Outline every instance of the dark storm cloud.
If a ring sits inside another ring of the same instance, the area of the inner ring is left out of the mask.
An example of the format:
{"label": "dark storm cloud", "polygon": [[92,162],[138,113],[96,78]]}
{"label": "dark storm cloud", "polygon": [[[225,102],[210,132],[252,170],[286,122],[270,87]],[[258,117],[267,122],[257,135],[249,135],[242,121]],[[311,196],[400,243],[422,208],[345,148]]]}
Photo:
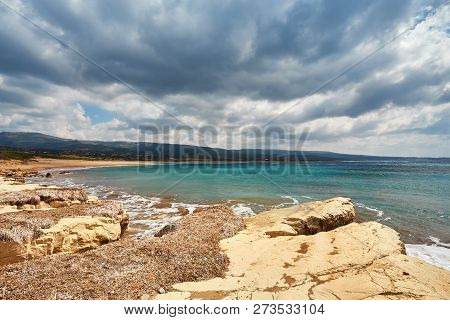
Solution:
{"label": "dark storm cloud", "polygon": [[[162,105],[170,114],[158,114],[159,110],[148,105],[129,113],[129,105],[123,104],[114,109],[122,114],[116,118],[122,121],[114,130],[136,128],[141,124],[158,120],[165,123],[177,123],[171,115],[191,117],[209,124],[263,124],[282,112],[292,100],[303,98],[407,27],[429,20],[436,12],[429,8],[441,6],[442,0],[379,1],[361,0],[339,1],[334,0],[234,1],[60,1],[40,0],[20,2],[19,10],[62,40]],[[103,105],[130,91],[124,87],[108,90],[116,80],[0,5],[0,116],[32,115],[39,119],[57,115],[58,98],[63,100],[60,113],[75,110],[71,115],[86,121],[76,103]],[[308,121],[340,117],[357,118],[371,112],[380,112],[384,108],[432,106],[449,102],[449,92],[445,86],[450,77],[448,63],[431,67],[403,54],[390,45],[319,92],[330,97],[291,110],[280,116],[278,123],[302,124]],[[378,126],[377,118],[364,122],[356,122],[348,134],[355,136],[371,135]],[[445,129],[448,117],[436,121],[421,133],[449,134]],[[330,139],[329,127],[322,125],[310,136],[323,141]],[[401,64],[405,65],[394,78],[388,73]],[[233,103],[243,97],[248,100],[250,107]],[[261,101],[269,103],[264,111],[256,108]],[[66,88],[71,93],[54,92],[55,88]],[[445,59],[437,52],[435,59]],[[26,120],[19,122],[24,127]],[[70,94],[77,97],[70,100]]]}
{"label": "dark storm cloud", "polygon": [[29,97],[23,94],[23,92],[19,92],[14,90],[8,90],[0,88],[0,103],[9,104],[28,105],[32,104],[32,99]]}
{"label": "dark storm cloud", "polygon": [[447,97],[442,93],[443,89],[440,85],[445,85],[450,76],[450,70],[445,70],[431,74],[423,70],[414,70],[407,74],[403,80],[395,83],[376,80],[367,82],[358,89],[356,97],[351,102],[340,105],[335,104],[335,101],[326,101],[325,103],[317,104],[303,110],[299,116],[295,118],[290,115],[292,110],[287,112],[283,119],[284,121],[299,122],[303,122],[324,117],[333,117],[340,116],[357,117],[368,112],[383,108],[390,103],[399,106],[407,106],[411,107],[423,103],[429,103],[431,104],[443,102]]}
{"label": "dark storm cloud", "polygon": [[[38,21],[43,20],[50,25],[50,30],[60,35],[61,39],[72,45],[115,74],[148,93],[154,95],[181,93],[199,94],[225,90],[227,95],[249,94],[254,98],[283,100],[301,97],[313,88],[315,75],[320,82],[332,76],[324,70],[316,70],[306,78],[301,77],[302,69],[297,70],[299,75],[288,78],[289,86],[271,78],[270,74],[285,73],[284,67],[272,68],[281,59],[291,59],[302,64],[311,65],[323,59],[338,59],[348,53],[357,45],[364,41],[392,36],[396,26],[414,13],[410,1],[297,1],[284,10],[279,9],[288,2],[272,1],[249,2],[245,1],[215,2],[207,1],[164,1],[161,6],[144,4],[139,2],[117,1],[112,2],[92,1],[76,6],[67,2],[42,0],[30,2],[25,11]],[[33,43],[23,43],[11,29],[0,30],[0,65],[3,74],[27,74],[44,78],[55,83],[80,86],[112,82],[112,78],[55,43],[51,44],[42,32],[32,29]],[[252,41],[249,57],[239,62],[239,55],[246,41]],[[47,46],[55,49],[55,54],[47,57],[40,54]],[[24,20],[15,23],[26,24]],[[236,74],[246,74],[242,78]],[[27,24],[24,29],[33,27]]]}

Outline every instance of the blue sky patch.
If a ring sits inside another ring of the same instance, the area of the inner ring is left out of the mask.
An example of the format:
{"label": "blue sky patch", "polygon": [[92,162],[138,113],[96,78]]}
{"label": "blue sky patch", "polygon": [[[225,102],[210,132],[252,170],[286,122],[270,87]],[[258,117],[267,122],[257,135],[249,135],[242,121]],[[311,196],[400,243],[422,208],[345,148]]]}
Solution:
{"label": "blue sky patch", "polygon": [[85,115],[91,119],[92,124],[95,124],[107,122],[112,120],[117,117],[117,113],[109,111],[97,106],[93,105],[86,105],[80,104],[84,110]]}

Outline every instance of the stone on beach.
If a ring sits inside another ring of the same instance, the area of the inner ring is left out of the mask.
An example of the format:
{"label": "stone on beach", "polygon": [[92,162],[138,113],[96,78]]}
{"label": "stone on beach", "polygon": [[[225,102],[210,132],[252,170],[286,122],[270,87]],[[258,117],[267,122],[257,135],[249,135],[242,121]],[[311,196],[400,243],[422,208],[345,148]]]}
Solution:
{"label": "stone on beach", "polygon": [[169,224],[165,226],[154,235],[154,237],[161,237],[172,232],[176,230],[176,224]]}
{"label": "stone on beach", "polygon": [[355,211],[351,200],[347,198],[335,198],[323,201],[311,202],[282,209],[275,209],[265,213],[265,218],[271,223],[264,223],[265,226],[259,225],[262,229],[266,228],[265,234],[271,237],[295,235],[312,235],[324,231],[328,231],[353,222],[355,218]]}
{"label": "stone on beach", "polygon": [[26,210],[0,214],[0,265],[31,259],[57,253],[76,253],[95,248],[105,243],[119,239],[128,224],[128,215],[120,202],[105,201],[94,205],[76,205],[50,210]]}

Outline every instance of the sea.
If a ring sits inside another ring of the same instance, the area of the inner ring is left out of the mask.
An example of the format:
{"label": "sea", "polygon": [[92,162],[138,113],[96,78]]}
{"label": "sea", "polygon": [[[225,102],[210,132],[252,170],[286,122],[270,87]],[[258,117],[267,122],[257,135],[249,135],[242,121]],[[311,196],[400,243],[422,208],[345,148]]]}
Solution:
{"label": "sea", "polygon": [[61,186],[84,187],[91,194],[103,199],[121,200],[130,214],[130,236],[140,237],[151,236],[166,224],[180,219],[182,211],[189,212],[216,204],[227,204],[237,213],[248,216],[270,209],[286,207],[305,202],[321,200],[339,196],[352,198],[357,214],[357,221],[376,221],[391,227],[399,232],[409,254],[450,270],[450,159],[407,159],[401,160],[291,163],[184,163],[113,167],[79,168],[61,173],[53,172],[52,178],[30,178],[29,181]]}

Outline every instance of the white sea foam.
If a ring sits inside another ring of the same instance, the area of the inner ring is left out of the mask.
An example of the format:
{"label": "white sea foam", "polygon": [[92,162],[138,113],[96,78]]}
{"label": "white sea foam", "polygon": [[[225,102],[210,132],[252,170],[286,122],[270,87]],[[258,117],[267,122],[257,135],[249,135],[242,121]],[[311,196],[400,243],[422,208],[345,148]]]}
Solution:
{"label": "white sea foam", "polygon": [[445,269],[450,270],[450,249],[448,248],[435,245],[415,244],[405,244],[407,254],[421,259],[429,263]]}
{"label": "white sea foam", "polygon": [[195,209],[200,208],[206,208],[210,207],[209,205],[193,204],[189,204],[181,202],[177,203],[172,203],[172,208],[184,208],[188,209],[189,213],[189,214],[193,213]]}
{"label": "white sea foam", "polygon": [[238,205],[234,205],[231,207],[234,212],[241,215],[247,216],[251,216],[255,214],[251,208],[242,204],[236,204]]}
{"label": "white sea foam", "polygon": [[144,225],[148,228],[147,229],[137,234],[136,233],[136,237],[147,237],[152,236],[168,224],[172,223],[180,219],[182,217],[178,216],[172,216],[174,217],[169,217],[161,219],[155,220],[134,220],[133,223],[137,224]]}
{"label": "white sea foam", "polygon": [[367,206],[365,204],[361,203],[355,203],[355,207],[356,206],[360,208],[363,208],[370,211],[375,212],[376,212],[378,217],[382,217],[384,215],[384,211],[380,210],[380,209]]}
{"label": "white sea foam", "polygon": [[[71,177],[46,178],[38,177],[36,178],[30,178],[28,182],[52,184],[62,187],[83,187],[88,194],[96,196],[100,199],[116,199],[122,202],[130,217],[130,227],[134,224],[144,225],[147,229],[136,235],[139,236],[151,236],[167,224],[180,219],[178,208],[187,208],[190,214],[197,208],[203,208],[210,207],[207,205],[194,204],[179,202],[172,202],[168,208],[158,208],[154,206],[164,201],[158,197],[146,197],[136,194],[126,192],[117,188],[100,185],[87,185],[79,183],[75,183]],[[155,215],[169,215],[162,218],[155,219]],[[240,211],[246,211],[241,207]],[[247,214],[250,211],[246,210]]]}
{"label": "white sea foam", "polygon": [[280,196],[283,198],[292,200],[292,203],[288,203],[286,204],[290,204],[294,205],[299,204],[299,201],[291,196]]}
{"label": "white sea foam", "polygon": [[448,248],[449,250],[450,248],[450,243],[445,243],[441,242],[439,238],[431,236],[429,236],[429,239],[434,243],[439,246]]}
{"label": "white sea foam", "polygon": [[150,216],[150,215],[158,213],[163,213],[160,211],[156,211],[157,209],[152,207],[157,203],[159,203],[161,199],[156,197],[148,198],[143,197],[139,195],[134,195],[123,192],[120,192],[118,199],[122,202],[124,206],[127,210],[131,218],[132,218],[138,215],[146,215]]}
{"label": "white sea foam", "polygon": [[282,195],[281,197],[283,198],[292,200],[292,202],[287,202],[279,204],[273,207],[274,208],[278,208],[283,207],[287,205],[295,205],[299,204],[299,201],[291,196],[286,196]]}

